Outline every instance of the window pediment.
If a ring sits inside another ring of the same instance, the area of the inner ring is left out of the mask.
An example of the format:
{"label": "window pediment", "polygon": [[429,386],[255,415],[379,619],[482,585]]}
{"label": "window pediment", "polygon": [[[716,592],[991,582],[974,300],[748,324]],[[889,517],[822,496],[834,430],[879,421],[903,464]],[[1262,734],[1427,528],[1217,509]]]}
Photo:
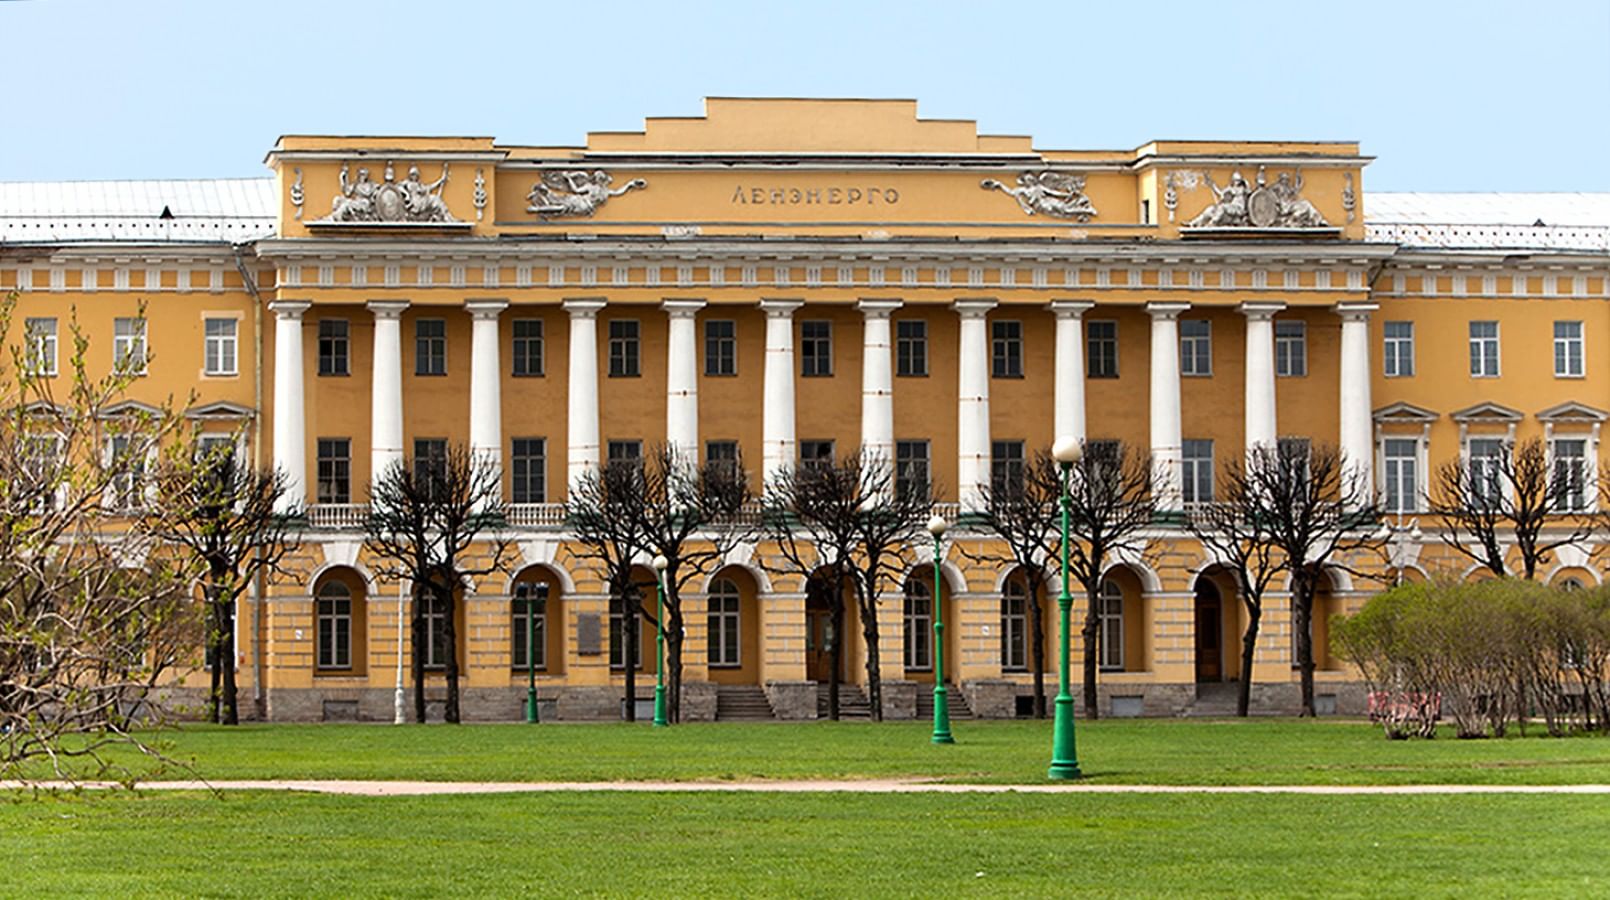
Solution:
{"label": "window pediment", "polygon": [[192,407],[184,412],[187,419],[248,419],[254,417],[255,413],[251,408],[238,404],[226,401],[219,401]]}
{"label": "window pediment", "polygon": [[1376,409],[1371,416],[1377,424],[1402,423],[1425,423],[1434,421],[1439,418],[1440,414],[1434,411],[1405,402],[1398,402]]}
{"label": "window pediment", "polygon": [[1610,413],[1575,401],[1568,401],[1540,411],[1536,414],[1537,419],[1544,422],[1561,423],[1601,423],[1610,418]]}
{"label": "window pediment", "polygon": [[1484,402],[1450,413],[1450,417],[1453,421],[1461,423],[1513,423],[1521,421],[1524,417],[1523,412],[1492,402]]}

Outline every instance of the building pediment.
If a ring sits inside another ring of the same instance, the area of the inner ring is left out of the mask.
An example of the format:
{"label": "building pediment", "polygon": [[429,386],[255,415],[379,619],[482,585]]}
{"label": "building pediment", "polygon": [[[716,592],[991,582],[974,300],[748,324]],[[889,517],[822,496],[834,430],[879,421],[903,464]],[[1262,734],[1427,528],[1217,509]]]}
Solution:
{"label": "building pediment", "polygon": [[1540,411],[1536,414],[1537,419],[1544,422],[1586,422],[1601,423],[1610,417],[1610,413],[1575,401],[1568,401]]}
{"label": "building pediment", "polygon": [[104,419],[127,417],[150,417],[154,418],[162,416],[162,410],[154,406],[133,400],[125,400],[105,407],[101,410],[99,416]]}
{"label": "building pediment", "polygon": [[1524,418],[1524,412],[1496,403],[1487,401],[1448,414],[1453,421],[1463,423],[1487,422],[1508,423],[1518,422]]}
{"label": "building pediment", "polygon": [[225,401],[219,401],[192,407],[185,412],[186,418],[193,419],[214,420],[219,419],[230,420],[249,419],[255,416],[255,412],[249,407]]}
{"label": "building pediment", "polygon": [[1405,402],[1396,402],[1377,409],[1373,412],[1372,417],[1376,423],[1422,423],[1434,421],[1441,416],[1437,412]]}

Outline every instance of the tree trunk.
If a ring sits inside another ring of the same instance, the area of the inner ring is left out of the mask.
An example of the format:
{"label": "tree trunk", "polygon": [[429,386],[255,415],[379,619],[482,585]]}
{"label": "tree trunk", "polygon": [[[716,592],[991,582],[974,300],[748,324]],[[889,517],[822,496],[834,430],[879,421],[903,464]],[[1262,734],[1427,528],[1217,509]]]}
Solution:
{"label": "tree trunk", "polygon": [[879,648],[879,632],[875,597],[869,595],[862,601],[860,610],[863,629],[863,637],[866,644],[866,658],[867,688],[872,720],[877,723],[883,721],[883,709],[881,701],[881,666]]}
{"label": "tree trunk", "polygon": [[440,586],[445,613],[443,617],[443,626],[445,649],[444,671],[446,687],[446,693],[444,705],[444,721],[453,724],[460,723],[459,688],[459,669],[457,649],[454,593],[452,580]]}
{"label": "tree trunk", "polygon": [[424,585],[416,582],[412,600],[411,623],[411,641],[412,645],[411,674],[413,682],[415,721],[423,725],[427,720],[427,707],[425,687],[425,647],[426,643],[425,622],[423,610],[428,588]]}
{"label": "tree trunk", "polygon": [[830,622],[832,638],[830,653],[829,698],[829,720],[838,721],[840,717],[839,702],[840,674],[842,670],[844,619],[845,610],[842,593],[842,579],[836,575],[832,580],[833,597],[830,607]]}
{"label": "tree trunk", "polygon": [[1313,676],[1314,666],[1312,647],[1311,620],[1313,593],[1313,586],[1307,576],[1299,576],[1295,581],[1296,592],[1294,612],[1301,695],[1300,717],[1315,717]]}
{"label": "tree trunk", "polygon": [[[227,627],[222,630],[219,643],[216,668],[221,676],[219,720],[224,725],[239,725],[237,702],[238,700],[234,628]],[[221,610],[228,607],[220,606]]]}
{"label": "tree trunk", "polygon": [[668,602],[666,620],[664,624],[666,641],[666,669],[665,673],[667,692],[667,718],[670,723],[680,723],[680,710],[683,681],[683,664],[682,660],[683,640],[681,617],[675,610],[678,604]]}
{"label": "tree trunk", "polygon": [[1045,624],[1040,595],[1044,587],[1042,580],[1030,574],[1027,579],[1031,644],[1029,656],[1032,673],[1033,717],[1043,719],[1047,714],[1045,687],[1045,660],[1044,643]]}
{"label": "tree trunk", "polygon": [[1092,720],[1099,719],[1097,684],[1099,639],[1098,598],[1100,578],[1087,585],[1087,610],[1082,632],[1084,641],[1083,654],[1083,692],[1086,718]]}
{"label": "tree trunk", "polygon": [[623,714],[625,721],[636,722],[636,672],[640,663],[641,649],[640,612],[641,606],[636,585],[629,585],[622,591],[622,655],[624,666],[624,694],[625,700]]}
{"label": "tree trunk", "polygon": [[220,723],[222,652],[221,643],[222,629],[219,622],[219,606],[208,597],[206,640],[209,655],[213,663],[209,675],[209,689],[206,712],[206,721],[213,723]]}
{"label": "tree trunk", "polygon": [[1259,632],[1262,607],[1244,603],[1248,616],[1248,626],[1242,638],[1242,650],[1241,675],[1237,700],[1237,714],[1240,718],[1249,716],[1250,706],[1250,694],[1253,678],[1253,670],[1256,644]]}

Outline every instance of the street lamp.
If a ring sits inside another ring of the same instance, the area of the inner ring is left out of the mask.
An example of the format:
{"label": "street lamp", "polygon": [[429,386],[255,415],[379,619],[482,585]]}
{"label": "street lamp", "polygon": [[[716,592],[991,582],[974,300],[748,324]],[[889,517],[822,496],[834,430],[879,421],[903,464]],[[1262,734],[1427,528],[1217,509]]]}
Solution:
{"label": "street lamp", "polygon": [[944,670],[944,647],[943,634],[941,558],[943,537],[948,527],[946,520],[936,513],[928,520],[927,529],[934,539],[933,573],[934,577],[934,605],[933,626],[935,650],[935,676],[932,744],[954,744],[954,739],[951,733]]}
{"label": "street lamp", "polygon": [[657,650],[653,727],[664,727],[668,725],[665,696],[664,671],[665,636],[664,627],[665,572],[668,566],[668,560],[662,553],[653,557],[652,566],[656,571],[657,607],[656,636]]}
{"label": "street lamp", "polygon": [[1054,702],[1053,752],[1047,777],[1057,780],[1070,780],[1083,777],[1077,762],[1073,700],[1069,686],[1070,664],[1070,621],[1072,598],[1069,588],[1070,498],[1072,466],[1083,456],[1080,441],[1071,437],[1061,437],[1054,443],[1052,454],[1059,466],[1061,475],[1060,503],[1061,507],[1061,588],[1058,600],[1060,635],[1059,664],[1059,690]]}

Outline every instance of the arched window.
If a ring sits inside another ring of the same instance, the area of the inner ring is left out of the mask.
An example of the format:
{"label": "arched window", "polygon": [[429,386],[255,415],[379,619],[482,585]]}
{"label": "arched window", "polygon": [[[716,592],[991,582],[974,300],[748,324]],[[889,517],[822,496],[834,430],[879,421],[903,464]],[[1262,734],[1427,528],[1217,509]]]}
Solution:
{"label": "arched window", "polygon": [[711,584],[708,599],[707,634],[708,642],[708,665],[734,667],[740,665],[740,610],[741,596],[737,585],[729,579],[721,578]]}
{"label": "arched window", "polygon": [[1577,577],[1566,577],[1559,582],[1559,588],[1564,591],[1577,591],[1583,589],[1583,584]]}
{"label": "arched window", "polygon": [[1099,663],[1102,669],[1120,670],[1124,669],[1124,598],[1121,586],[1112,579],[1104,579],[1101,586],[1098,613],[1098,622],[1100,630]]}
{"label": "arched window", "polygon": [[[539,670],[546,669],[546,607],[550,585],[544,582],[526,581],[516,583],[511,601],[511,632],[512,638],[511,657],[513,669],[525,670],[532,665]],[[527,662],[529,649],[531,662]]]}
{"label": "arched window", "polygon": [[317,596],[316,625],[316,655],[318,669],[350,669],[352,664],[352,591],[344,582],[332,579],[320,587]]}
{"label": "arched window", "polygon": [[1007,581],[1001,598],[1001,655],[1003,671],[1021,671],[1027,668],[1028,631],[1027,626],[1027,591],[1024,582],[1014,579]]}
{"label": "arched window", "polygon": [[932,596],[928,585],[920,579],[914,578],[907,583],[904,599],[904,665],[907,670],[926,671],[932,669]]}

